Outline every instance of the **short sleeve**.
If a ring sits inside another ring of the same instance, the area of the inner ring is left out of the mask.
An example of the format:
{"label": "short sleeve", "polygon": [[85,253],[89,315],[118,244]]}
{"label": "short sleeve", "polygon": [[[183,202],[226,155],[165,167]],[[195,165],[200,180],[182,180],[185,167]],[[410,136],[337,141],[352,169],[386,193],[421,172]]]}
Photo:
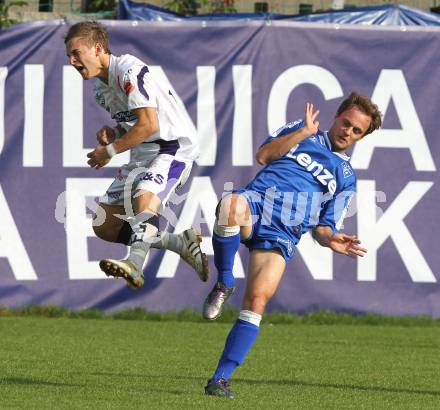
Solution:
{"label": "short sleeve", "polygon": [[123,81],[121,85],[127,98],[127,107],[130,111],[134,109],[145,107],[150,107],[157,108],[157,98],[156,85],[151,75],[147,66],[142,66],[140,67],[130,68],[123,74]]}
{"label": "short sleeve", "polygon": [[304,123],[303,119],[299,119],[297,120],[289,123],[283,126],[268,136],[267,136],[263,142],[260,146],[260,147],[270,142],[276,138],[286,135],[299,129],[303,127]]}

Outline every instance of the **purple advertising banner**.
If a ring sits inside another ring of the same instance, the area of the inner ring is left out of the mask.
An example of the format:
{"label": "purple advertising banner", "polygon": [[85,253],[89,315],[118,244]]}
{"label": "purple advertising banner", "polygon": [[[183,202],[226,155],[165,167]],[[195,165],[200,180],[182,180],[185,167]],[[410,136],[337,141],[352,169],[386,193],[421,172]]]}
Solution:
{"label": "purple advertising banner", "polygon": [[[225,190],[244,186],[260,168],[254,154],[263,139],[286,122],[303,117],[306,101],[320,109],[320,129],[329,128],[338,105],[353,89],[372,98],[384,114],[383,128],[363,140],[353,149],[351,163],[358,177],[357,194],[344,223],[344,231],[358,235],[369,254],[356,260],[335,254],[315,243],[307,233],[301,240],[295,259],[288,265],[278,291],[268,309],[303,313],[320,308],[358,313],[371,312],[392,315],[429,315],[440,318],[440,253],[436,236],[440,222],[438,207],[440,196],[438,166],[440,153],[439,122],[440,93],[438,87],[440,52],[440,28],[384,28],[285,22],[106,22],[111,38],[111,52],[117,55],[132,54],[147,62],[151,72],[167,81],[177,97],[182,101],[198,135],[201,154],[183,191],[177,195],[167,212],[170,231],[180,232],[192,225],[201,230],[204,240],[201,246],[210,258],[211,277],[208,283],[201,283],[194,272],[175,254],[152,249],[146,266],[144,287],[136,292],[127,288],[124,281],[106,278],[97,265],[101,258],[124,258],[127,247],[104,242],[95,237],[90,224],[96,197],[102,195],[128,156],[118,155],[104,168],[98,171],[88,168],[85,155],[96,145],[96,131],[105,124],[114,125],[108,114],[94,102],[92,81],[85,82],[68,63],[63,41],[68,25],[61,20],[19,25],[0,31],[0,305],[13,307],[29,304],[55,304],[75,309],[94,308],[110,311],[138,307],[157,312],[190,308],[199,310],[215,279],[211,240],[216,205]],[[242,247],[234,265],[239,287],[231,302],[238,307],[244,290],[244,279],[248,258],[246,248]]]}

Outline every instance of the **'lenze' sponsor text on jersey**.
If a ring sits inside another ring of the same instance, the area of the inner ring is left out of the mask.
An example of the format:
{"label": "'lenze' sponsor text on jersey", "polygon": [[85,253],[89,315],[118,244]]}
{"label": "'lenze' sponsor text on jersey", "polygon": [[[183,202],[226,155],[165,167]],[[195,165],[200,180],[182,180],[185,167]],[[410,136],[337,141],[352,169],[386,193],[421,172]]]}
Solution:
{"label": "'lenze' sponsor text on jersey", "polygon": [[[274,210],[281,206],[286,193],[295,193],[291,213],[293,219],[295,214],[302,214],[301,232],[303,233],[317,225],[329,226],[335,231],[339,230],[346,211],[356,187],[356,178],[347,156],[332,151],[330,141],[326,132],[319,131],[294,147],[282,157],[270,163],[259,172],[254,179],[247,185],[246,190],[251,190],[264,195],[268,188],[273,188],[282,195],[275,201]],[[268,143],[274,139],[288,134],[304,126],[303,120],[298,120],[284,126],[265,139],[262,145]],[[317,196],[323,199],[317,211],[315,201]],[[339,200],[336,199],[340,193]]]}
{"label": "'lenze' sponsor text on jersey", "polygon": [[296,155],[292,154],[296,149],[296,147],[290,151],[285,155],[295,160],[309,172],[323,185],[328,187],[328,190],[331,195],[334,195],[337,187],[337,184],[334,175],[329,171],[321,164],[314,160],[312,158],[309,154],[303,152]]}
{"label": "'lenze' sponsor text on jersey", "polygon": [[149,72],[148,66],[134,56],[128,55],[117,56],[111,55],[110,59],[108,85],[98,79],[95,84],[95,98],[99,105],[108,111],[113,119],[127,131],[135,124],[137,119],[132,110],[144,107],[156,108],[158,117],[159,129],[156,133],[150,136],[146,142],[131,149],[131,163],[143,163],[148,162],[159,153],[166,153],[185,161],[192,161],[197,158],[199,152],[194,133],[194,128],[185,114],[184,109],[174,97],[167,84],[163,84]]}

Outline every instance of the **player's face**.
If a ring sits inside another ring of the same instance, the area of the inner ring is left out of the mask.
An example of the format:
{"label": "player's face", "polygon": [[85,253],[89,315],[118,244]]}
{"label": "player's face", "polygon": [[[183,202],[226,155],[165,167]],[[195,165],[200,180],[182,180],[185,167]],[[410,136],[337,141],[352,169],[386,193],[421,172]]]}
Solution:
{"label": "player's face", "polygon": [[99,49],[97,49],[97,45],[91,47],[86,44],[82,38],[75,37],[66,44],[66,51],[70,64],[80,73],[84,80],[87,80],[97,76],[100,72],[101,68],[101,64],[99,56]]}
{"label": "player's face", "polygon": [[363,138],[371,123],[371,117],[360,110],[356,107],[351,107],[335,117],[333,124],[329,131],[329,135],[334,151],[339,152],[343,152],[358,141]]}

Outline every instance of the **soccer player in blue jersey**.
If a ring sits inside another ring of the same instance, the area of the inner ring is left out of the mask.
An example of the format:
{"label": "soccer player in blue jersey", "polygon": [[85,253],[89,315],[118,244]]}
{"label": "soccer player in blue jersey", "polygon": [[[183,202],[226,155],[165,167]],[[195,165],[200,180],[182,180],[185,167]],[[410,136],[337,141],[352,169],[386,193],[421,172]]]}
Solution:
{"label": "soccer player in blue jersey", "polygon": [[235,281],[232,272],[234,257],[242,241],[250,250],[246,289],[239,317],[227,337],[225,347],[215,371],[205,388],[205,394],[233,398],[228,381],[235,368],[243,363],[259,332],[259,325],[266,305],[277,289],[288,261],[292,259],[301,235],[310,230],[315,240],[321,245],[341,254],[353,257],[363,256],[366,252],[355,235],[349,235],[339,232],[344,217],[355,190],[356,178],[345,150],[382,125],[381,114],[376,105],[368,98],[353,92],[338,108],[332,125],[328,132],[319,130],[317,118],[319,110],[314,111],[311,103],[306,104],[305,118],[285,125],[271,135],[263,142],[256,155],[257,161],[265,166],[244,189],[237,190],[222,199],[217,209],[213,236],[214,262],[218,272],[218,281],[205,301],[203,312],[205,318],[213,320],[220,315],[224,304],[233,292]]}

